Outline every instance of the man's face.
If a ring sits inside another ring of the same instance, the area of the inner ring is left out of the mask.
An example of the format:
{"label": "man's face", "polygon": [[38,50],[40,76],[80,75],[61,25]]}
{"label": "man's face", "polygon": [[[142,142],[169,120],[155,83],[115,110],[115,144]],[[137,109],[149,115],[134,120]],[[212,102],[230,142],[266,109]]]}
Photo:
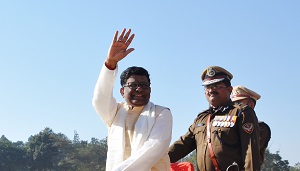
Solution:
{"label": "man's face", "polygon": [[135,107],[136,106],[142,106],[147,104],[150,98],[151,89],[150,84],[146,76],[134,75],[132,75],[127,79],[126,83],[120,90],[120,92],[123,97],[128,105]]}
{"label": "man's face", "polygon": [[209,103],[212,107],[217,107],[222,105],[227,102],[230,98],[230,95],[232,90],[232,86],[226,87],[226,86],[223,82],[219,82],[214,84],[208,85],[204,87],[205,91],[206,98]]}

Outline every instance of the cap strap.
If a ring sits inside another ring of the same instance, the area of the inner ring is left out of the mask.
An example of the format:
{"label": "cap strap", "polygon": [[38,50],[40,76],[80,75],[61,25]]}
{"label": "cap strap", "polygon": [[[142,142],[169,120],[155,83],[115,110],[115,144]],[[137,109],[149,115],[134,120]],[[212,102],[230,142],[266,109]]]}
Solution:
{"label": "cap strap", "polygon": [[203,80],[203,82],[208,81],[206,80],[211,80],[220,78],[224,78],[229,79],[228,77],[229,76],[223,75],[220,76],[208,77]]}

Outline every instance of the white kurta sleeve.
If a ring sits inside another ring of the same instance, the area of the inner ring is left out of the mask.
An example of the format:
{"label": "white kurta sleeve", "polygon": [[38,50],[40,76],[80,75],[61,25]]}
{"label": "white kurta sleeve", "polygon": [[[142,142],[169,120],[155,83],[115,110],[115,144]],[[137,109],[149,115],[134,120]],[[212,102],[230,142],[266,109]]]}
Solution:
{"label": "white kurta sleeve", "polygon": [[116,78],[118,67],[114,70],[110,70],[103,64],[102,68],[100,73],[94,90],[94,94],[92,102],[93,106],[96,111],[100,116],[106,126],[110,126],[112,123],[116,113],[117,109],[117,104],[116,100],[113,96],[113,89]]}

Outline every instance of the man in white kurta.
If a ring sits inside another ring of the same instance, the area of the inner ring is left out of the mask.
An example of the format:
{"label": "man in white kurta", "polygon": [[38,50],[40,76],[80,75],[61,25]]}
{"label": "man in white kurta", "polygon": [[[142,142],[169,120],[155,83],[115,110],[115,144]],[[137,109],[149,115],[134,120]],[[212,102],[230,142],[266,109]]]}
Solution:
{"label": "man in white kurta", "polygon": [[[117,41],[118,32],[116,32],[105,63],[102,67],[99,77],[94,90],[93,105],[96,111],[99,115],[108,129],[108,148],[106,166],[106,171],[166,171],[170,170],[170,163],[168,155],[168,150],[171,139],[172,129],[172,115],[169,109],[152,103],[149,99],[151,90],[150,87],[140,85],[143,79],[145,83],[145,76],[133,75],[128,78],[129,82],[122,86],[120,90],[121,94],[126,101],[118,104],[113,96],[113,89],[115,82],[118,69],[117,63],[134,49],[127,49],[133,39],[134,35],[129,36],[131,30],[125,33],[125,28]],[[149,92],[149,98],[147,95]],[[149,83],[150,86],[150,78]]]}

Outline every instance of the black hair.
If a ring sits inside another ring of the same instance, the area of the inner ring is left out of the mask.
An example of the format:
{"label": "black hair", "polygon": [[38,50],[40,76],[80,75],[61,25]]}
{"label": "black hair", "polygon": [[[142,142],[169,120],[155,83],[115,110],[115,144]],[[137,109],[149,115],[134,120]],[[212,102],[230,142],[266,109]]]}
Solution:
{"label": "black hair", "polygon": [[254,103],[254,106],[256,106],[256,100],[252,98],[250,98],[248,99]]}
{"label": "black hair", "polygon": [[121,86],[124,86],[125,85],[128,78],[133,75],[146,76],[148,80],[148,81],[151,85],[150,78],[150,76],[147,70],[142,67],[141,67],[134,66],[130,67],[123,71],[120,76],[120,82]]}
{"label": "black hair", "polygon": [[226,79],[225,78],[222,82],[224,83],[226,87],[230,87],[231,85],[231,84],[230,80]]}

